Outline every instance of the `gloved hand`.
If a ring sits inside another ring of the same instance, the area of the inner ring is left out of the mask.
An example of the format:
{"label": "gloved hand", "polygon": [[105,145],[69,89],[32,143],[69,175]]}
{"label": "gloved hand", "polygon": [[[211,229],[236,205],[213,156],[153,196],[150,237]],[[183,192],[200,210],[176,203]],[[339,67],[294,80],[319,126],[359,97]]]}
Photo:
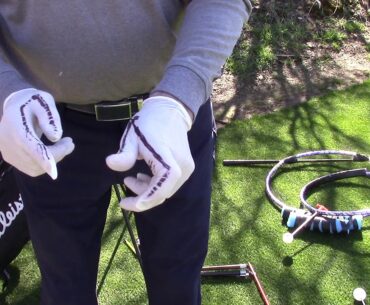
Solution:
{"label": "gloved hand", "polygon": [[[34,177],[46,173],[54,179],[57,179],[57,172],[56,163],[72,152],[74,148],[74,145],[71,138],[66,137],[61,139],[62,133],[62,129],[59,115],[53,98],[49,93],[30,88],[18,91],[10,95],[5,101],[3,107],[3,116],[0,122],[0,150],[4,160],[26,174]],[[40,139],[42,133],[51,141],[56,143],[47,147]]]}
{"label": "gloved hand", "polygon": [[150,177],[144,174],[140,173],[135,177],[128,177],[124,179],[124,184],[139,196],[133,197],[128,197],[123,199],[120,204],[122,208],[129,210],[138,212],[150,209],[164,202],[164,200],[172,196],[190,176],[194,169],[195,165],[190,151],[187,134],[191,127],[192,121],[190,115],[182,104],[169,97],[156,96],[151,97],[144,101],[143,108],[132,118],[125,131],[121,139],[120,148],[117,154],[109,155],[106,161],[108,166],[112,169],[118,171],[125,171],[131,168],[135,164],[136,160],[144,159],[151,169],[153,176]]}

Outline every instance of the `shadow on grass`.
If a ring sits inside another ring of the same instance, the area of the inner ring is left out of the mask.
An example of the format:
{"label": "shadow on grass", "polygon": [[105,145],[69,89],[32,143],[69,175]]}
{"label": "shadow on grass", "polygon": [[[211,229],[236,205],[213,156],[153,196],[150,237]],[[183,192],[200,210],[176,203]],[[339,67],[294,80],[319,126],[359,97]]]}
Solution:
{"label": "shadow on grass", "polygon": [[104,270],[103,274],[99,282],[97,289],[97,293],[98,297],[101,291],[101,290],[105,283],[105,281],[111,268],[119,247],[122,247],[123,245],[122,241],[126,230],[126,228],[124,228],[121,233],[112,252],[108,263]]}
{"label": "shadow on grass", "polygon": [[112,196],[110,204],[108,213],[111,213],[112,215],[109,220],[109,221],[105,227],[102,238],[102,248],[108,243],[113,232],[116,232],[121,228],[125,229],[125,223],[123,217],[121,213],[121,209],[119,205],[116,193],[115,193],[112,188]]}
{"label": "shadow on grass", "polygon": [[38,288],[34,288],[26,293],[22,292],[18,292],[22,295],[22,299],[14,303],[15,302],[8,303],[8,297],[12,294],[17,293],[16,289],[17,290],[20,278],[20,271],[16,266],[10,265],[7,270],[9,272],[10,278],[8,285],[0,292],[0,304],[3,305],[38,305],[39,301]]}
{"label": "shadow on grass", "polygon": [[[342,71],[341,63],[336,63],[332,56],[333,50],[327,45],[321,48],[306,43],[315,41],[314,33],[318,35],[327,28],[324,24],[321,28],[310,15],[310,6],[308,1],[298,0],[259,0],[253,12],[246,31],[235,48],[231,59],[232,65],[231,70],[235,76],[233,85],[236,92],[234,96],[227,101],[215,105],[218,120],[225,121],[237,118],[245,118],[252,114],[271,112],[277,109],[298,104],[306,101],[313,97],[340,87],[345,83],[353,84],[368,77],[364,71],[348,75],[328,73],[323,67],[330,66],[331,71]],[[357,41],[364,47],[368,46],[368,42],[363,32],[356,32]],[[265,71],[262,79],[258,78],[260,71]],[[346,33],[350,38],[353,33]],[[321,54],[313,57],[313,53]],[[337,16],[339,20],[343,16]],[[273,79],[271,84],[269,78]]]}
{"label": "shadow on grass", "polygon": [[[370,273],[370,267],[363,264],[370,258],[370,253],[364,245],[367,241],[362,237],[370,230],[366,226],[361,230],[348,234],[323,234],[316,232],[304,232],[297,237],[297,242],[289,247],[283,244],[281,237],[287,229],[281,225],[281,218],[275,207],[269,203],[265,195],[265,178],[271,166],[216,167],[214,178],[214,190],[212,212],[210,249],[208,259],[209,264],[243,263],[251,260],[260,274],[273,303],[287,305],[298,304],[328,304],[327,293],[320,285],[334,285],[338,279],[328,282],[327,272],[337,272],[338,264],[343,264],[343,271],[354,283],[363,281]],[[369,130],[366,121],[370,114],[368,104],[369,84],[357,86],[344,92],[334,93],[315,101],[286,109],[273,114],[257,117],[247,121],[236,121],[219,131],[219,141],[217,145],[217,159],[280,159],[303,151],[323,149],[351,150],[368,155],[370,148],[367,135]],[[298,164],[293,168],[287,166],[275,176],[277,181],[278,195],[284,192],[284,199],[299,206],[299,193],[301,186],[315,178],[331,172],[356,167],[366,167],[362,162],[351,162],[343,164],[306,165]],[[356,207],[358,203],[366,206],[366,195],[362,195],[363,202],[338,202],[343,198],[337,189],[346,188],[366,193],[369,189],[368,185],[348,180],[325,185],[325,199],[333,210]],[[341,304],[345,297],[343,290],[341,298],[330,304]]]}

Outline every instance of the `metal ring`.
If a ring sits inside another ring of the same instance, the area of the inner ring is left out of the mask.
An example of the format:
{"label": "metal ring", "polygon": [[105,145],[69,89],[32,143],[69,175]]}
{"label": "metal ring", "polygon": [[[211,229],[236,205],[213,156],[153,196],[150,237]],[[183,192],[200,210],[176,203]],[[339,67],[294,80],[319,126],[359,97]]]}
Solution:
{"label": "metal ring", "polygon": [[[298,162],[299,159],[319,155],[338,155],[350,157],[353,159],[348,159],[348,161],[369,161],[369,157],[365,156],[365,155],[350,151],[334,150],[318,150],[316,151],[310,151],[289,156],[281,160],[276,164],[273,167],[269,172],[267,176],[265,181],[266,187],[266,193],[269,199],[278,209],[292,211],[303,210],[298,208],[294,208],[290,206],[281,200],[275,195],[271,185],[272,185],[272,180],[273,178],[281,167],[286,164],[292,164]],[[322,211],[320,210],[318,214],[321,215],[329,215],[328,211]],[[333,158],[332,160],[334,163],[336,159]]]}
{"label": "metal ring", "polygon": [[300,195],[300,199],[303,206],[312,213],[317,213],[323,216],[350,216],[361,215],[364,217],[370,216],[370,209],[366,209],[350,211],[322,211],[311,206],[307,201],[308,196],[314,188],[326,183],[333,181],[349,178],[356,177],[361,177],[359,176],[370,178],[370,172],[365,168],[346,170],[326,175],[313,180],[304,186],[301,190]]}

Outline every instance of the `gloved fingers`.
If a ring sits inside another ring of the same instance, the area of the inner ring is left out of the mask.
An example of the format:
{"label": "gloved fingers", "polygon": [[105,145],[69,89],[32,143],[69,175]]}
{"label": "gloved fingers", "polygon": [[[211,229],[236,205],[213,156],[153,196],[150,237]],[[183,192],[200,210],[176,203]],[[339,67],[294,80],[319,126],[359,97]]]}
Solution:
{"label": "gloved fingers", "polygon": [[[57,175],[56,163],[52,153],[40,139],[43,132],[49,140],[56,142],[61,138],[62,132],[60,118],[53,97],[48,93],[31,88],[12,93],[5,99],[3,107],[4,111],[0,128],[0,147],[2,152],[12,162],[8,162],[21,171],[32,176],[37,176],[46,172],[55,180]],[[59,157],[60,159],[60,149],[57,149]],[[14,159],[13,155],[18,157]]]}
{"label": "gloved fingers", "polygon": [[57,177],[57,171],[55,163],[61,161],[64,157],[72,152],[74,148],[74,145],[71,138],[65,137],[67,138],[63,138],[55,144],[44,148],[49,151],[49,153],[52,157],[47,164],[42,164],[46,162],[41,161],[42,165],[35,157],[35,155],[30,154],[29,148],[25,149],[24,147],[20,148],[18,152],[10,154],[7,153],[3,156],[6,161],[11,164],[18,169],[28,175],[32,177],[40,176],[46,172],[54,179]]}
{"label": "gloved fingers", "polygon": [[[178,145],[174,148],[168,148],[160,145],[153,147],[154,154],[152,151],[144,151],[143,154],[146,163],[150,165],[151,170],[158,183],[163,185],[163,189],[166,194],[167,198],[171,197],[182,185],[190,176],[194,170],[195,165],[188,145]],[[169,177],[160,181],[161,174],[165,169],[169,169],[168,173]],[[187,139],[184,139],[185,143],[187,143]]]}
{"label": "gloved fingers", "polygon": [[53,156],[56,163],[57,163],[62,160],[65,156],[69,155],[74,149],[74,144],[71,137],[64,137],[54,144],[55,145],[48,146],[48,148]]}
{"label": "gloved fingers", "polygon": [[31,96],[32,108],[36,117],[37,117],[38,123],[42,131],[45,135],[50,141],[55,142],[59,141],[62,136],[63,131],[62,129],[60,117],[54,100],[52,96],[46,92],[42,92]]}
{"label": "gloved fingers", "polygon": [[139,197],[142,197],[140,196],[136,197],[127,197],[121,200],[120,205],[121,208],[127,210],[135,212],[142,212],[152,208],[161,204],[165,199],[161,201],[151,200],[153,199],[147,199],[145,200]]}
{"label": "gloved fingers", "polygon": [[138,173],[136,178],[131,176],[127,177],[124,179],[124,183],[126,186],[127,187],[136,194],[139,195],[145,192],[149,185],[151,180],[151,177],[147,175],[140,173]]}
{"label": "gloved fingers", "polygon": [[183,175],[188,176],[193,172],[195,168],[195,164],[191,153],[187,138],[186,138],[180,143],[186,143],[186,145],[179,145],[181,144],[176,145],[176,148],[172,150],[172,153],[177,162],[181,167]]}
{"label": "gloved fingers", "polygon": [[181,170],[172,156],[171,152],[167,149],[156,150],[155,158],[147,159],[147,153],[144,153],[145,162],[150,165],[153,175],[150,179],[150,182],[146,181],[135,181],[131,179],[125,179],[125,183],[129,183],[128,188],[134,187],[133,191],[139,195],[135,197],[129,197],[124,199],[121,206],[126,209],[136,211],[144,211],[160,204],[166,199],[173,195],[185,180],[182,177]]}
{"label": "gloved fingers", "polygon": [[187,137],[187,133],[190,129],[192,124],[191,117],[183,105],[172,98],[158,96],[146,100],[143,107],[132,119],[129,124],[121,141],[121,147],[118,154],[107,157],[107,163],[109,167],[115,170],[125,171],[132,167],[137,159],[144,159],[146,163],[149,167],[153,175],[150,179],[145,179],[138,176],[124,179],[125,184],[139,196],[129,197],[122,200],[121,205],[123,208],[134,211],[142,211],[147,210],[162,203],[168,198],[174,194],[189,177],[194,169],[194,163],[190,151]]}
{"label": "gloved fingers", "polygon": [[138,147],[138,142],[137,137],[132,128],[129,127],[132,125],[128,125],[128,129],[124,134],[121,139],[120,149],[119,149],[118,153],[110,155],[106,158],[106,162],[109,168],[116,171],[124,171],[128,170],[132,168],[139,156]]}
{"label": "gloved fingers", "polygon": [[[173,189],[173,194],[172,192],[171,197],[189,178],[193,172],[195,168],[195,164],[191,154],[190,149],[188,149],[188,153],[181,154],[181,158],[177,158],[178,165],[179,163],[181,167],[181,175]],[[187,148],[183,147],[183,151],[185,152]]]}
{"label": "gloved fingers", "polygon": [[[32,177],[35,177],[43,174],[46,172],[27,154],[28,153],[21,148],[15,152],[8,153],[7,151],[2,151],[2,156],[4,160],[22,172]],[[24,165],[27,164],[27,166]]]}
{"label": "gloved fingers", "polygon": [[141,172],[137,173],[137,179],[141,181],[142,182],[150,183],[151,179],[151,176],[147,175],[148,174],[140,173]]}
{"label": "gloved fingers", "polygon": [[176,183],[172,189],[172,192],[169,193],[168,198],[175,194],[183,184],[187,181],[190,176],[190,174],[188,174],[184,175],[186,174],[182,175],[180,179],[178,179]]}
{"label": "gloved fingers", "polygon": [[14,166],[20,171],[27,175],[31,177],[37,177],[42,175],[46,173],[45,172],[42,168],[38,167],[34,167],[32,168],[28,167],[26,168],[19,166],[18,166],[15,164]]}
{"label": "gloved fingers", "polygon": [[[26,156],[28,156],[37,164],[43,169],[43,172],[46,172],[54,181],[57,177],[57,172],[56,163],[52,154],[46,145],[31,132],[27,139],[29,141],[19,142],[24,151]],[[22,158],[23,160],[23,155]]]}
{"label": "gloved fingers", "polygon": [[35,133],[38,138],[41,138],[43,134],[43,131],[41,127],[37,124],[34,126],[34,129]]}
{"label": "gloved fingers", "polygon": [[126,186],[132,190],[139,195],[134,197],[127,197],[121,200],[120,204],[121,208],[131,211],[136,212],[142,212],[148,210],[161,204],[168,198],[171,197],[186,180],[188,178],[182,178],[175,181],[171,176],[171,172],[166,171],[162,174],[158,173],[158,177],[154,176],[150,178],[150,182],[149,185],[147,180],[145,181],[136,179],[132,177],[127,177],[124,181]]}

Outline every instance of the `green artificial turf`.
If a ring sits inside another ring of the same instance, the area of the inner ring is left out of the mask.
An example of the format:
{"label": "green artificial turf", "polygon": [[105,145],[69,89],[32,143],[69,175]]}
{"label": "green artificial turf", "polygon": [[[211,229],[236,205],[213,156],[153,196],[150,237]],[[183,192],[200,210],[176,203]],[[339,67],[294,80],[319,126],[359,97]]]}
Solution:
{"label": "green artificial turf", "polygon": [[[207,264],[218,264],[250,262],[254,265],[272,304],[291,305],[303,304],[332,305],[353,304],[352,292],[354,288],[361,286],[370,291],[370,236],[368,220],[365,219],[363,231],[337,235],[308,232],[298,235],[296,241],[289,245],[282,243],[282,234],[288,231],[282,224],[280,214],[267,199],[265,193],[265,177],[272,166],[236,167],[227,167],[222,165],[223,159],[280,159],[290,155],[309,150],[326,149],[350,150],[366,154],[370,154],[370,126],[368,120],[370,113],[370,81],[345,91],[334,92],[326,96],[312,100],[308,103],[271,114],[254,118],[248,121],[237,121],[219,131],[219,140],[217,148],[217,163],[213,187],[213,200],[210,247]],[[322,187],[309,196],[310,202],[319,202],[334,210],[349,210],[370,207],[370,180],[365,178],[351,178]],[[293,206],[299,207],[299,194],[301,187],[316,177],[342,169],[369,166],[369,162],[353,164],[307,165],[297,164],[286,167],[274,179],[274,189],[281,199]],[[237,281],[223,281],[218,283],[203,283],[204,304],[262,304],[254,284]]]}
{"label": "green artificial turf", "polygon": [[[308,150],[325,149],[349,150],[370,155],[370,126],[368,120],[370,116],[370,80],[362,84],[312,100],[307,103],[271,114],[234,122],[219,131],[213,189],[209,253],[206,260],[206,265],[245,263],[251,261],[269,297],[271,304],[278,305],[330,305],[353,304],[352,290],[359,286],[370,292],[370,226],[366,219],[362,231],[339,235],[314,232],[303,232],[291,245],[282,243],[282,234],[288,231],[282,224],[279,212],[267,199],[265,193],[265,178],[271,166],[237,167],[222,166],[223,159],[277,159]],[[123,241],[130,238],[124,230],[124,221],[113,197],[103,238],[102,254],[99,274],[98,293],[101,305],[136,305],[147,304],[144,282],[139,266],[133,254]],[[13,279],[8,289],[0,294],[0,305],[37,305],[40,280],[31,245],[27,246],[12,265],[11,272]],[[309,197],[310,202],[319,202],[334,210],[349,210],[370,207],[370,184],[367,178],[353,178],[333,183],[318,189]],[[281,199],[293,206],[299,206],[299,192],[301,187],[313,178],[341,169],[369,166],[368,162],[362,163],[308,165],[296,164],[285,168],[274,178],[274,188]],[[227,304],[238,305],[263,304],[255,286],[249,279],[204,279],[202,283],[203,305]]]}

